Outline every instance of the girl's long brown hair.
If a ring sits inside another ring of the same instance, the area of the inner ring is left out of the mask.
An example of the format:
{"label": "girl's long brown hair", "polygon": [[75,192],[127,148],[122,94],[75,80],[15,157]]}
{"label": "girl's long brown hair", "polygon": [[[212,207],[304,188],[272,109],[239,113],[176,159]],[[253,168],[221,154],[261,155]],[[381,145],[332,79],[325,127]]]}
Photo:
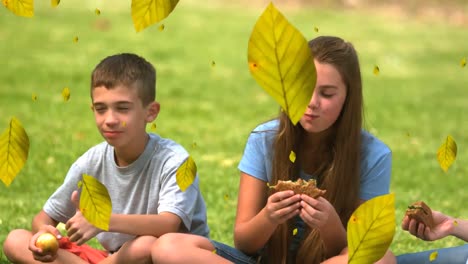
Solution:
{"label": "girl's long brown hair", "polygon": [[[328,149],[324,154],[313,158],[320,159],[318,164],[323,164],[315,174],[318,179],[318,186],[327,191],[324,196],[335,208],[345,228],[348,219],[357,206],[359,197],[361,134],[363,109],[362,84],[358,57],[352,44],[337,37],[323,36],[314,39],[309,42],[314,58],[318,62],[332,65],[339,71],[347,90],[347,95],[340,115],[334,124],[329,129],[326,139],[321,141],[318,149]],[[305,236],[297,252],[292,254],[288,249],[294,227],[294,218],[279,226],[270,239],[264,253],[264,258],[270,263],[319,263],[325,259],[331,257],[326,255],[326,250],[318,230],[306,228]],[[301,148],[301,140],[305,132],[300,124],[293,125],[287,115],[281,112],[279,116],[279,126],[274,145],[274,153],[272,167],[272,180],[270,184],[274,185],[279,180],[296,180],[301,167]],[[292,149],[298,156],[295,163],[290,162],[289,155]]]}

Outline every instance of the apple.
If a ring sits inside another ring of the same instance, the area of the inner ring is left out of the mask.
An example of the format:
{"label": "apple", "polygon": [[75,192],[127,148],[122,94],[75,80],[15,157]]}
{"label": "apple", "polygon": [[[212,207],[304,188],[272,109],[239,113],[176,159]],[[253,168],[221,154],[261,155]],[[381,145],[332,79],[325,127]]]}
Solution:
{"label": "apple", "polygon": [[59,243],[57,239],[53,234],[49,233],[42,233],[37,239],[35,243],[37,247],[42,249],[43,253],[48,253],[55,254],[57,251],[59,247]]}

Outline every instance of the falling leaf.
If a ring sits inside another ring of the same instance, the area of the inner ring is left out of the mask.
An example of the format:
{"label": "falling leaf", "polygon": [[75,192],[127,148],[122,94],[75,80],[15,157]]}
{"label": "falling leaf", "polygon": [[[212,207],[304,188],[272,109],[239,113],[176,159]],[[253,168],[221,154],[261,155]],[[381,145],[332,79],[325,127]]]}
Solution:
{"label": "falling leaf", "polygon": [[165,29],[165,25],[163,24],[161,24],[158,29],[160,30],[158,31],[163,31]]}
{"label": "falling leaf", "polygon": [[461,67],[465,67],[466,65],[466,57],[463,57],[460,62]]}
{"label": "falling leaf", "polygon": [[3,5],[17,16],[28,17],[33,17],[34,15],[34,5],[33,0],[2,0]]}
{"label": "falling leaf", "polygon": [[445,141],[439,148],[437,152],[437,159],[441,167],[446,173],[451,165],[452,165],[456,158],[457,152],[457,145],[453,138],[449,135],[448,135]]}
{"label": "falling leaf", "polygon": [[229,200],[229,195],[227,194],[224,195],[224,200],[227,201]]}
{"label": "falling leaf", "polygon": [[73,39],[73,42],[76,43],[79,41],[78,35],[77,37],[76,35]]}
{"label": "falling leaf", "polygon": [[32,93],[32,100],[35,101],[37,100],[37,95],[34,93]]}
{"label": "falling leaf", "polygon": [[86,174],[82,174],[83,178],[78,184],[78,186],[81,190],[79,208],[84,217],[92,224],[96,227],[106,231],[110,230],[109,229],[109,224],[112,210],[112,206],[110,197],[107,188],[95,178]]}
{"label": "falling leaf", "polygon": [[56,7],[59,5],[60,1],[61,0],[51,0],[51,6],[55,8]]}
{"label": "falling leaf", "polygon": [[156,123],[151,123],[150,130],[154,132],[155,132],[157,127]]}
{"label": "falling leaf", "polygon": [[316,81],[316,72],[312,53],[305,38],[294,26],[290,24],[271,2],[257,21],[250,36],[248,47],[248,62],[250,71],[257,83],[279,103],[281,107],[295,125],[303,115],[313,93]]}
{"label": "falling leaf", "polygon": [[438,255],[438,252],[436,251],[434,251],[430,254],[429,259],[431,262],[437,259]]}
{"label": "falling leaf", "polygon": [[374,75],[377,75],[375,76],[379,75],[380,71],[379,67],[376,65],[375,64],[373,71]]}
{"label": "falling leaf", "polygon": [[319,32],[319,28],[318,27],[314,27],[314,31],[317,32]]}
{"label": "falling leaf", "polygon": [[176,173],[176,180],[178,185],[182,191],[184,191],[192,184],[195,179],[197,171],[197,168],[195,163],[191,156],[189,156],[185,162],[180,166]]}
{"label": "falling leaf", "polygon": [[298,230],[297,228],[294,228],[292,233],[294,237],[296,234],[297,236]]}
{"label": "falling leaf", "polygon": [[9,121],[9,126],[0,136],[0,178],[4,184],[8,187],[11,183],[14,180],[25,164],[27,160],[29,151],[29,139],[27,134],[25,130],[22,126],[19,120],[14,117]]}
{"label": "falling leaf", "polygon": [[214,61],[212,61],[211,64],[212,67],[215,67],[216,66],[216,62]]}
{"label": "falling leaf", "polygon": [[126,127],[126,122],[124,120],[122,123],[122,127]]}
{"label": "falling leaf", "polygon": [[67,101],[70,99],[70,89],[68,87],[64,87],[66,88],[63,88],[62,93],[63,100],[66,102]]}
{"label": "falling leaf", "polygon": [[458,221],[456,220],[454,220],[453,224],[454,226],[458,226]]}
{"label": "falling leaf", "polygon": [[95,10],[95,14],[99,16],[101,13],[101,12],[97,7]]}
{"label": "falling leaf", "polygon": [[382,258],[388,249],[393,239],[395,231],[395,199],[394,194],[385,194],[387,195],[378,196],[363,203],[354,211],[351,217],[355,221],[348,221],[347,226],[347,237],[349,253],[348,256],[348,264],[373,263]]}
{"label": "falling leaf", "polygon": [[293,163],[294,163],[296,159],[296,155],[294,151],[291,151],[289,157],[290,161]]}
{"label": "falling leaf", "polygon": [[193,142],[191,148],[192,146],[192,150],[193,149],[197,148],[197,143],[195,142]]}
{"label": "falling leaf", "polygon": [[147,27],[160,21],[167,17],[173,10],[179,1],[180,0],[132,0],[131,9],[131,13],[135,29],[138,33]]}

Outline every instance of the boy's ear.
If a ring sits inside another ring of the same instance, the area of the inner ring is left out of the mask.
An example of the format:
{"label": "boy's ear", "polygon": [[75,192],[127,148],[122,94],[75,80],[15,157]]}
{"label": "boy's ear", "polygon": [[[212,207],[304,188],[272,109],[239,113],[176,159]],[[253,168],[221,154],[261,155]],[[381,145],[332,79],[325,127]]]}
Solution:
{"label": "boy's ear", "polygon": [[157,117],[160,111],[160,105],[158,102],[154,101],[148,105],[148,110],[146,118],[146,122],[149,123],[155,120]]}

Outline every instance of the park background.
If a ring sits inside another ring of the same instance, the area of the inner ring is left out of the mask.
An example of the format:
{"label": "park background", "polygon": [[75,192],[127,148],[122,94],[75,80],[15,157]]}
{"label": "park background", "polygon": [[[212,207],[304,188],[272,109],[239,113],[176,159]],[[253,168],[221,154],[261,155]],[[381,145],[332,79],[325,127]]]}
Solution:
{"label": "park background", "polygon": [[[6,130],[12,117],[18,118],[29,135],[30,142],[29,159],[9,188],[0,183],[0,248],[10,229],[29,228],[32,217],[39,211],[47,198],[61,183],[70,165],[89,148],[103,140],[94,125],[89,96],[90,74],[95,65],[106,56],[122,52],[134,52],[148,59],[157,69],[157,99],[163,108],[156,122],[156,132],[180,143],[190,152],[198,166],[202,192],[207,204],[211,238],[232,245],[232,233],[235,214],[239,174],[237,167],[250,131],[258,124],[278,114],[278,105],[255,81],[249,72],[247,62],[247,45],[253,25],[270,1],[182,0],[165,20],[138,33],[134,30],[130,12],[130,1],[95,1],[63,0],[57,8],[52,8],[48,1],[36,1],[34,18],[17,17],[5,8],[0,7],[0,132]],[[320,1],[272,1],[291,23],[308,39],[321,35],[338,35],[354,44],[360,56],[365,98],[365,128],[385,142],[393,151],[393,163],[391,189],[396,199],[396,231],[391,248],[396,254],[462,244],[457,238],[448,238],[435,242],[422,242],[402,231],[399,225],[407,205],[417,200],[425,200],[431,207],[462,218],[468,218],[468,191],[467,147],[468,141],[468,66],[463,67],[461,61],[468,56],[468,4],[463,0],[441,1],[408,0],[392,1],[336,0]],[[447,173],[441,169],[436,158],[436,151],[450,134],[458,144],[458,156]],[[66,86],[72,92],[69,101],[64,102],[61,93]],[[8,263],[1,251],[0,263]],[[380,68],[379,75],[374,73],[375,65]],[[96,15],[96,7],[102,12]]]}

